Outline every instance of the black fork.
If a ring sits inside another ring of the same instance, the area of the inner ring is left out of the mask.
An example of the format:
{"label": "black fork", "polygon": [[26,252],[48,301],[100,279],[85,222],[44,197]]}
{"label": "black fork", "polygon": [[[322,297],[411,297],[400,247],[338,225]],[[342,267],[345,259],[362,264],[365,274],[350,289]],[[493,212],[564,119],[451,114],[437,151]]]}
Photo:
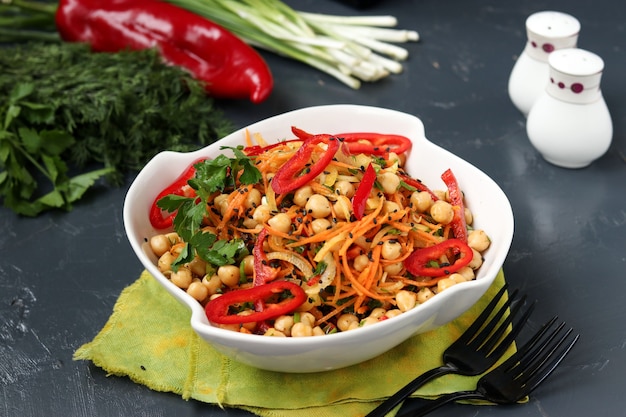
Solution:
{"label": "black fork", "polygon": [[[534,309],[535,303],[531,304],[520,317],[513,321],[520,311],[526,300],[525,295],[510,308],[519,293],[516,289],[494,314],[496,308],[505,294],[507,287],[506,283],[472,324],[443,354],[444,365],[433,369],[419,376],[410,382],[372,411],[365,417],[383,417],[420,387],[435,378],[447,374],[453,373],[468,376],[478,375],[491,368],[506,351],[514,340]],[[511,331],[503,337],[504,333],[512,325]],[[511,312],[506,315],[507,310]]]}
{"label": "black fork", "polygon": [[573,335],[571,328],[564,331],[565,323],[561,323],[548,333],[557,321],[557,316],[548,322],[522,347],[513,355],[499,366],[486,374],[478,382],[475,391],[465,391],[444,395],[416,410],[400,412],[396,417],[421,417],[451,401],[475,399],[484,400],[499,404],[514,404],[528,395],[540,385],[557,367],[570,351],[579,338],[579,334]]}

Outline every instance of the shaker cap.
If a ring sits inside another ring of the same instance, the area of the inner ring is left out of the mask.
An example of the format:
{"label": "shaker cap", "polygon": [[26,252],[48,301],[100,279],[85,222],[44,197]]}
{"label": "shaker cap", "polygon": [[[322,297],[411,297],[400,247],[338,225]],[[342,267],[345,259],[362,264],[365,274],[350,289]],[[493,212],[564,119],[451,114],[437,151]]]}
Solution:
{"label": "shaker cap", "polygon": [[601,96],[600,83],[604,66],[604,62],[601,57],[589,51],[577,48],[569,48],[556,51],[549,56],[550,78],[547,89],[548,93],[562,100],[574,103],[588,103],[596,100]]}
{"label": "shaker cap", "polygon": [[525,50],[532,58],[545,62],[547,62],[549,54],[556,50],[566,48],[572,48],[576,46],[581,26],[579,21],[574,17],[568,14],[556,11],[544,11],[531,14],[526,21],[526,29],[528,40]]}

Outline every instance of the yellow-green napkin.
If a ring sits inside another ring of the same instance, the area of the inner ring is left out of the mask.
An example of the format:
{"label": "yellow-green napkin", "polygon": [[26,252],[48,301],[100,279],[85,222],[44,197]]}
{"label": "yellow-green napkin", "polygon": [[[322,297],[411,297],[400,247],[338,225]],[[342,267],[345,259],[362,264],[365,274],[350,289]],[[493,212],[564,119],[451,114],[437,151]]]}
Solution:
{"label": "yellow-green napkin", "polygon": [[[244,409],[263,417],[332,417],[363,416],[373,409],[383,398],[392,394],[416,376],[442,363],[442,353],[469,325],[504,284],[504,274],[500,272],[493,285],[479,302],[458,319],[438,329],[415,336],[387,353],[364,363],[329,372],[308,374],[290,374],[259,370],[228,359],[198,337],[189,325],[190,312],[166,292],[145,270],[139,279],[122,292],[107,323],[93,341],[80,347],[75,354],[74,359],[90,360],[111,375],[125,376],[154,390],[178,393],[182,398]],[[477,378],[447,375],[428,383],[413,395],[431,399],[443,393],[474,388]]]}

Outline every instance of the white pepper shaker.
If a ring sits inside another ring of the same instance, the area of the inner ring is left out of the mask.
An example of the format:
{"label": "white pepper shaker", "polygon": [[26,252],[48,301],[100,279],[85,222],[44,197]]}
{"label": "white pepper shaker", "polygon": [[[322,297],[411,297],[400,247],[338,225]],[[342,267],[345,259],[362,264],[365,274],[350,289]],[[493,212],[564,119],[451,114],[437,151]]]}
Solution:
{"label": "white pepper shaker", "polygon": [[528,116],[526,126],[528,136],[532,144],[548,162],[566,168],[583,168],[601,156],[609,149],[613,134],[612,120],[608,108],[601,92],[600,83],[604,66],[603,60],[597,55],[591,52],[576,48],[558,50],[551,54],[549,60],[550,69],[549,82],[544,92],[534,104]]}
{"label": "white pepper shaker", "polygon": [[580,26],[579,20],[568,14],[556,11],[542,11],[530,15],[526,21],[527,42],[524,49],[515,64],[509,77],[508,88],[509,95],[514,105],[526,116],[536,100],[543,92],[548,81],[549,70],[548,59],[550,54],[556,50],[576,47]]}

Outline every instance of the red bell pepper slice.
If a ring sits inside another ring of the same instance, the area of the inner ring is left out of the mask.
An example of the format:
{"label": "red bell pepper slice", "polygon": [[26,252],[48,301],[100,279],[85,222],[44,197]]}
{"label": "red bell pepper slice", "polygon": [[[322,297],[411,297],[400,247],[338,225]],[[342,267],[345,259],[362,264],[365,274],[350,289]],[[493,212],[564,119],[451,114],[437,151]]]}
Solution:
{"label": "red bell pepper slice", "polygon": [[[407,270],[412,274],[416,276],[437,277],[442,277],[456,272],[470,263],[473,257],[473,251],[466,243],[458,239],[449,239],[433,246],[417,249],[414,251],[405,259],[404,264]],[[443,255],[451,255],[451,253],[458,253],[459,255],[453,264],[441,266],[432,266],[432,263],[438,262]]]}
{"label": "red bell pepper slice", "polygon": [[467,244],[467,227],[465,219],[465,209],[463,200],[463,196],[455,176],[449,168],[440,176],[448,188],[448,191],[450,202],[454,208],[454,216],[451,223],[451,227],[455,237]]}
{"label": "red bell pepper slice", "polygon": [[[239,324],[253,322],[262,322],[292,312],[307,300],[307,296],[303,289],[298,285],[292,282],[286,281],[277,281],[245,289],[236,290],[228,292],[210,301],[205,308],[205,312],[207,317],[210,322],[220,324]],[[266,303],[263,311],[257,311],[247,315],[229,314],[229,308],[235,304],[263,302],[267,301],[271,297],[287,290],[293,297],[283,299],[276,303]]]}
{"label": "red bell pepper slice", "polygon": [[206,158],[201,158],[192,163],[175,181],[159,193],[152,203],[149,215],[149,219],[153,227],[157,229],[165,229],[172,226],[176,212],[168,214],[165,218],[161,209],[157,205],[157,201],[166,196],[172,194],[191,197],[195,195],[195,191],[189,187],[187,187],[189,178],[190,180],[195,174],[195,165]]}
{"label": "red bell pepper slice", "polygon": [[[298,137],[301,133],[304,137],[302,145],[288,161],[279,168],[272,180],[271,185],[274,191],[278,194],[284,194],[300,188],[318,176],[328,165],[332,160],[340,146],[339,140],[334,137],[327,134],[312,135],[293,127],[292,130]],[[311,156],[314,150],[319,143],[323,143],[327,144],[327,148],[318,160],[310,165],[311,161]]]}
{"label": "red bell pepper slice", "polygon": [[253,285],[257,286],[265,284],[275,279],[278,271],[268,265],[268,260],[263,249],[264,242],[268,234],[268,230],[264,228],[257,237],[253,250],[253,256],[254,276]]}
{"label": "red bell pepper slice", "polygon": [[352,199],[352,203],[353,209],[355,216],[358,220],[362,219],[365,211],[367,201],[376,179],[376,173],[371,163],[367,167],[360,183]]}
{"label": "red bell pepper slice", "polygon": [[[337,137],[343,139],[344,147],[349,154],[365,154],[381,156],[393,152],[399,155],[411,149],[412,144],[411,140],[404,136],[393,134],[385,134],[369,132],[357,132],[353,133],[346,133],[334,135]],[[358,142],[362,140],[366,141],[370,143]]]}
{"label": "red bell pepper slice", "polygon": [[439,199],[433,191],[429,189],[426,185],[421,182],[406,175],[399,173],[398,174],[398,175],[403,182],[419,191],[424,191],[429,193],[434,201],[436,201]]}

